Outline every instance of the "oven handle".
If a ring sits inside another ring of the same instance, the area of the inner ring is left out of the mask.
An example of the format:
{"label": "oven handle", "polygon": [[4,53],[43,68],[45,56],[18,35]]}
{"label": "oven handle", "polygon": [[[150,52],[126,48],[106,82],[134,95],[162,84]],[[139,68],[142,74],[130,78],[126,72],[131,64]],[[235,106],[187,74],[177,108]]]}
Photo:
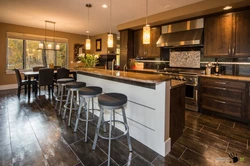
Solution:
{"label": "oven handle", "polygon": [[224,85],[228,83],[223,82],[214,82],[217,84],[223,84]]}
{"label": "oven handle", "polygon": [[199,85],[197,84],[190,84],[186,83],[186,85],[195,87]]}

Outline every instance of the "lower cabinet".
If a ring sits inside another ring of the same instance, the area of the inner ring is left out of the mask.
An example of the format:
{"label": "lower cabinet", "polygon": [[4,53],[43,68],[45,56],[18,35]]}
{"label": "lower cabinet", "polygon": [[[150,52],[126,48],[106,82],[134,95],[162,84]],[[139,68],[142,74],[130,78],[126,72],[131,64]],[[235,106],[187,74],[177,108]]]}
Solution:
{"label": "lower cabinet", "polygon": [[185,89],[186,87],[184,83],[182,86],[179,86],[174,88],[170,90],[170,97],[171,95],[170,102],[170,131],[171,145],[173,145],[183,133],[183,132],[185,125]]}
{"label": "lower cabinet", "polygon": [[231,80],[227,79],[209,78],[205,78],[201,77],[200,80],[200,104],[201,112],[216,114],[225,117],[235,120],[246,122],[248,121],[247,119],[248,115],[247,106],[248,95],[247,92],[248,88],[247,87],[247,83],[239,81]]}

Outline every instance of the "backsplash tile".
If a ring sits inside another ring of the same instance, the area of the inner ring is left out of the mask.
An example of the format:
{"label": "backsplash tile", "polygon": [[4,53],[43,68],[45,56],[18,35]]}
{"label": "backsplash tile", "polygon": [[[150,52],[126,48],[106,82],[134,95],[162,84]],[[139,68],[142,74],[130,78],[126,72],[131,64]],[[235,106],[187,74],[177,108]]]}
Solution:
{"label": "backsplash tile", "polygon": [[170,52],[170,67],[178,67],[195,68],[200,68],[200,58],[201,52],[199,51],[182,51],[180,52]]}

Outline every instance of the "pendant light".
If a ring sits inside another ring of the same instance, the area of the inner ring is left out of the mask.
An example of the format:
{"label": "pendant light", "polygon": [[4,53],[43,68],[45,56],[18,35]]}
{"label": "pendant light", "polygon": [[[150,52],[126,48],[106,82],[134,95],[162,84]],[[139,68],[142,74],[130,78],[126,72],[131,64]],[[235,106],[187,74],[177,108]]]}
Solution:
{"label": "pendant light", "polygon": [[143,28],[143,44],[150,44],[150,26],[147,21],[148,11],[148,0],[146,0],[146,24]]}
{"label": "pendant light", "polygon": [[110,1],[110,32],[107,37],[108,37],[108,38],[107,42],[108,48],[113,48],[113,34],[111,32],[111,0]]}
{"label": "pendant light", "polygon": [[93,7],[92,6],[91,4],[86,4],[86,6],[88,9],[88,27],[86,28],[88,28],[87,32],[88,36],[86,40],[86,50],[90,50],[91,48],[91,40],[89,38],[89,8]]}

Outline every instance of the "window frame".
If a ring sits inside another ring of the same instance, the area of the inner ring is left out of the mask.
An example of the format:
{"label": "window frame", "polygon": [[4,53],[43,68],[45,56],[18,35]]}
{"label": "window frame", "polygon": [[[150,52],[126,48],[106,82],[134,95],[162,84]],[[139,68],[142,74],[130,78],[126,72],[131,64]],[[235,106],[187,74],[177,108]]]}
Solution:
{"label": "window frame", "polygon": [[[46,38],[45,40],[45,36],[39,35],[28,34],[12,32],[7,32],[6,35],[6,66],[5,64],[6,69],[6,73],[13,73],[13,69],[9,69],[8,66],[9,62],[8,61],[9,50],[8,49],[9,43],[8,39],[18,39],[22,40],[23,44],[23,51],[22,56],[23,60],[22,65],[23,63],[23,69],[20,69],[20,71],[29,71],[32,69],[26,69],[27,62],[26,61],[27,53],[26,48],[27,50],[27,40],[42,42],[50,42],[61,43],[65,43],[65,60],[66,62],[65,67],[68,67],[69,51],[68,47],[69,47],[68,39],[64,38],[54,37],[46,36]],[[54,63],[57,63],[57,52],[59,52],[55,50],[54,55]],[[49,50],[44,50],[47,51]]]}

